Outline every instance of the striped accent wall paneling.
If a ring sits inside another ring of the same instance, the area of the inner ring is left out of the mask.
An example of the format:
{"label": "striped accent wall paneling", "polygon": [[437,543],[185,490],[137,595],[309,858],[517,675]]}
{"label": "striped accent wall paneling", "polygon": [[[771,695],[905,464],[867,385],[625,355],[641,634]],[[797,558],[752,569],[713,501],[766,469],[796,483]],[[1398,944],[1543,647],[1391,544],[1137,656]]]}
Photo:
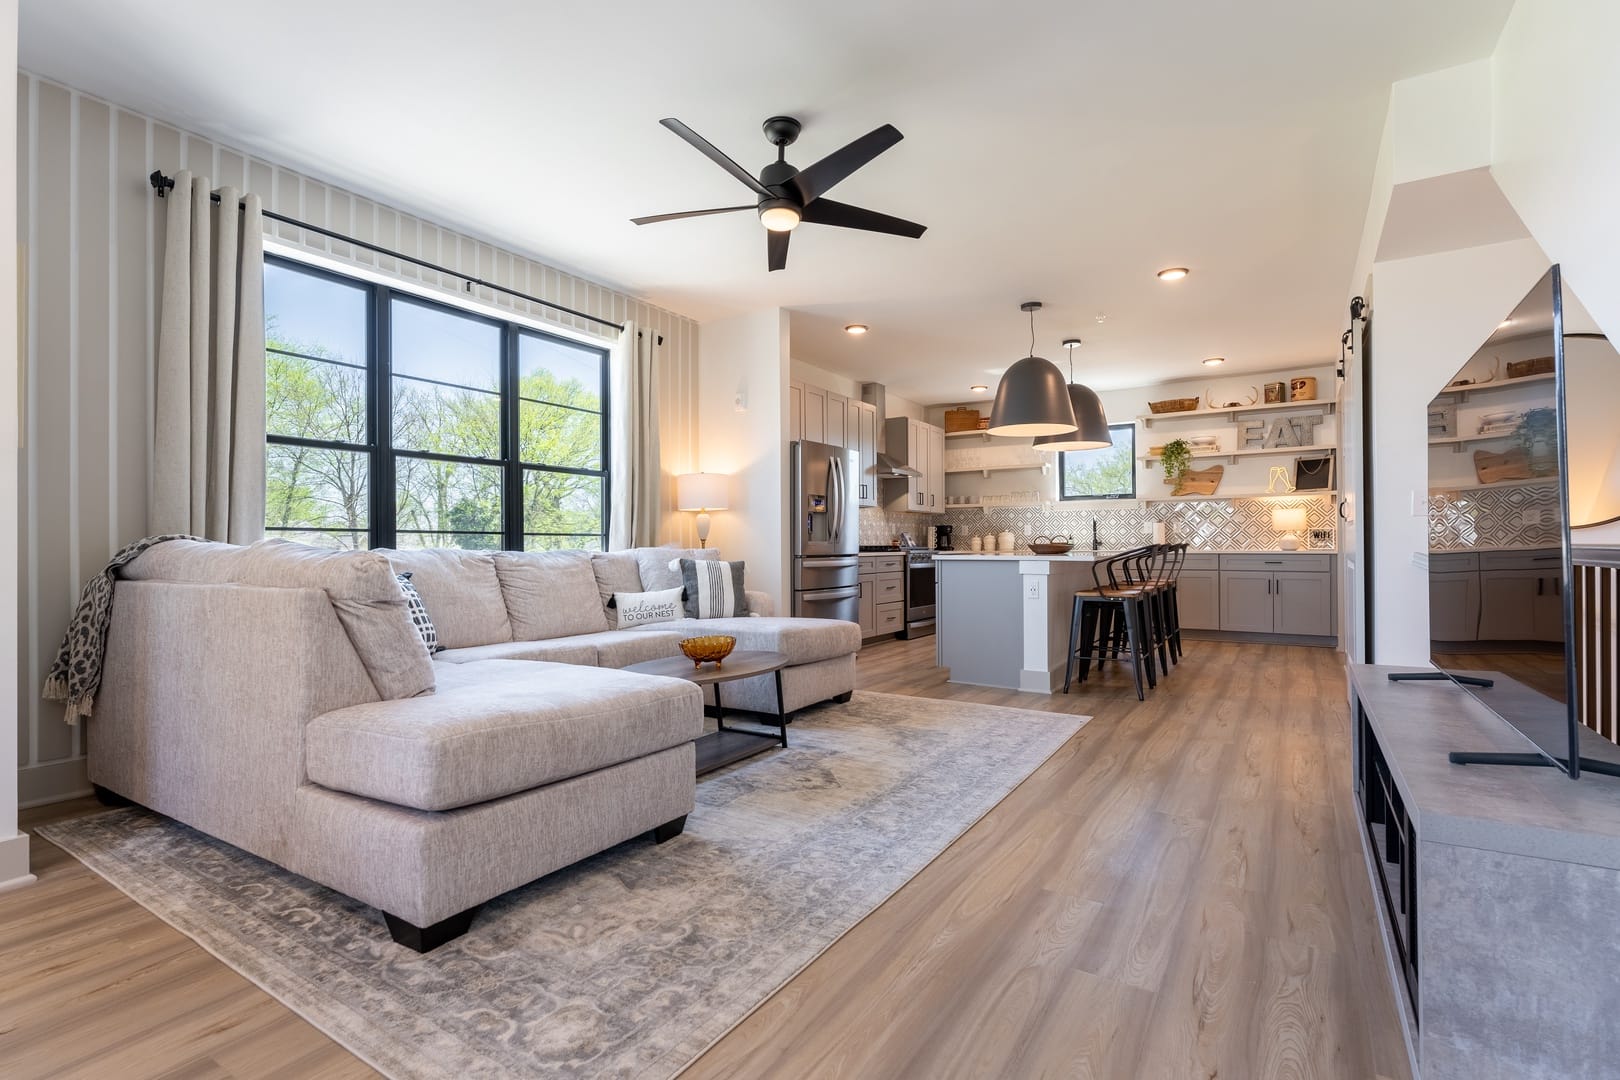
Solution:
{"label": "striped accent wall paneling", "polygon": [[1620,742],[1620,565],[1583,562],[1578,556],[1575,567],[1576,601],[1575,615],[1577,678],[1581,720],[1589,727],[1611,741]]}
{"label": "striped accent wall paneling", "polygon": [[[665,475],[666,538],[691,546],[696,541],[691,515],[674,513],[673,474],[696,470],[698,326],[693,321],[526,257],[27,73],[18,74],[18,214],[25,292],[25,443],[20,467],[19,798],[25,806],[72,796],[87,790],[80,730],[63,724],[59,707],[37,695],[80,587],[120,546],[144,535],[164,203],[155,198],[146,178],[155,168],[171,175],[183,169],[262,195],[265,207],[611,320],[628,321],[664,337],[658,352],[659,415]],[[413,282],[464,303],[470,300],[577,333],[601,335],[601,327],[484,289],[465,293],[462,282],[272,222],[266,239]]]}

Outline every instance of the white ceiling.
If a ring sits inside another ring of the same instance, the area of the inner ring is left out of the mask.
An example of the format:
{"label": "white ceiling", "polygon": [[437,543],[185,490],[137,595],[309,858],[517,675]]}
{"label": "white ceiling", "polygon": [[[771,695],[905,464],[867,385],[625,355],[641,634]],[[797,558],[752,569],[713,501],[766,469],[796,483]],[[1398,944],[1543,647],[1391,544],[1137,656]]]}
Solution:
{"label": "white ceiling", "polygon": [[[21,65],[30,70],[611,283],[702,320],[769,306],[792,308],[795,356],[925,402],[956,400],[1027,349],[1022,299],[1043,299],[1037,351],[1057,360],[1063,336],[1083,337],[1081,378],[1105,389],[1200,373],[1200,357],[1226,355],[1225,375],[1334,359],[1391,81],[1489,55],[1513,0],[1364,0],[1351,6],[1318,0],[1159,0],[1155,3],[830,0],[794,9],[737,3],[533,3],[516,0],[286,0],[274,5],[22,0]],[[746,213],[636,228],[629,216],[749,202],[745,189],[656,123],[675,115],[753,170],[772,158],[758,124],[776,112],[801,117],[806,129],[788,159],[802,167],[885,121],[907,138],[836,189],[831,197],[923,222],[930,231],[917,241],[807,225],[795,232],[787,271],[767,274],[762,228]],[[1160,285],[1152,274],[1170,264],[1194,268],[1180,285]],[[849,320],[873,325],[864,340],[840,332]]]}

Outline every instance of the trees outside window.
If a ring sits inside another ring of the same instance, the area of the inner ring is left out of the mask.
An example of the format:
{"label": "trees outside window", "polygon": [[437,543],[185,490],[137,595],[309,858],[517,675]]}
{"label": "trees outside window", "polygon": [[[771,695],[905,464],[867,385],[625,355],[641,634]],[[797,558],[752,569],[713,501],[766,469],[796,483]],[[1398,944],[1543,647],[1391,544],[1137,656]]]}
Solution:
{"label": "trees outside window", "polygon": [[267,533],[329,546],[458,547],[472,549],[601,549],[607,532],[606,351],[271,257],[266,264]]}
{"label": "trees outside window", "polygon": [[1118,424],[1109,427],[1113,445],[1102,449],[1079,451],[1065,451],[1060,454],[1060,497],[1064,500],[1097,499],[1135,499],[1135,424]]}

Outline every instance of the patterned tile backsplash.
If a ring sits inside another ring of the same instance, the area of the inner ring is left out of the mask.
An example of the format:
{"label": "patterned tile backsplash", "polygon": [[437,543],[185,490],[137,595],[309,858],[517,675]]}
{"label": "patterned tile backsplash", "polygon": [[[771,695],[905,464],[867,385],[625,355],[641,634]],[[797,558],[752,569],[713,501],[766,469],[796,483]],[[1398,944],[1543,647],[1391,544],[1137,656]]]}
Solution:
{"label": "patterned tile backsplash", "polygon": [[862,544],[888,543],[903,529],[922,541],[931,525],[943,523],[955,526],[955,548],[966,551],[972,536],[1011,530],[1022,544],[1037,535],[1070,534],[1078,545],[1089,545],[1093,518],[1103,547],[1117,549],[1138,545],[1151,539],[1144,526],[1164,521],[1171,541],[1188,543],[1193,550],[1221,551],[1276,550],[1281,534],[1271,526],[1272,508],[1305,506],[1309,531],[1327,536],[1313,546],[1303,535],[1301,547],[1332,548],[1335,539],[1336,511],[1334,503],[1322,496],[1279,496],[1265,499],[1203,500],[1146,503],[1088,504],[1084,508],[1051,505],[957,509],[938,516],[870,509],[861,510],[860,532]]}
{"label": "patterned tile backsplash", "polygon": [[1432,550],[1459,550],[1477,548],[1529,548],[1555,546],[1561,541],[1559,491],[1556,479],[1544,484],[1497,488],[1476,488],[1431,495],[1428,506],[1430,545]]}
{"label": "patterned tile backsplash", "polygon": [[[906,530],[922,542],[933,524],[953,524],[957,549],[966,550],[972,536],[1011,530],[1022,543],[1037,535],[1070,534],[1080,546],[1089,543],[1092,518],[1096,519],[1102,547],[1115,549],[1140,544],[1147,538],[1143,527],[1162,520],[1172,541],[1186,541],[1193,550],[1276,550],[1279,534],[1271,526],[1271,508],[1305,505],[1309,530],[1328,539],[1301,546],[1333,547],[1336,540],[1336,505],[1325,497],[1297,497],[1087,505],[1083,508],[1051,505],[951,510],[939,516],[867,508],[860,511],[860,543],[885,545]],[[1557,545],[1559,536],[1556,482],[1541,485],[1473,489],[1432,495],[1429,501],[1430,544],[1436,550],[1477,548],[1531,548]]]}

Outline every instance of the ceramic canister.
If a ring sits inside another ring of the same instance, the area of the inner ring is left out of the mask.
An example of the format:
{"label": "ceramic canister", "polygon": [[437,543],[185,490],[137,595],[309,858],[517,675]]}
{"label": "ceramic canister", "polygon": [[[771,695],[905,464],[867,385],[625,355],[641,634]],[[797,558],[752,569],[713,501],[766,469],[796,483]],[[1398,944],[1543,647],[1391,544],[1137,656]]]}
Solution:
{"label": "ceramic canister", "polygon": [[1014,535],[1011,531],[1002,531],[998,537],[998,551],[1006,553],[1012,553],[1016,547],[1016,539]]}
{"label": "ceramic canister", "polygon": [[982,552],[982,542],[981,538],[977,536],[972,536],[970,543],[970,550],[973,552]]}

